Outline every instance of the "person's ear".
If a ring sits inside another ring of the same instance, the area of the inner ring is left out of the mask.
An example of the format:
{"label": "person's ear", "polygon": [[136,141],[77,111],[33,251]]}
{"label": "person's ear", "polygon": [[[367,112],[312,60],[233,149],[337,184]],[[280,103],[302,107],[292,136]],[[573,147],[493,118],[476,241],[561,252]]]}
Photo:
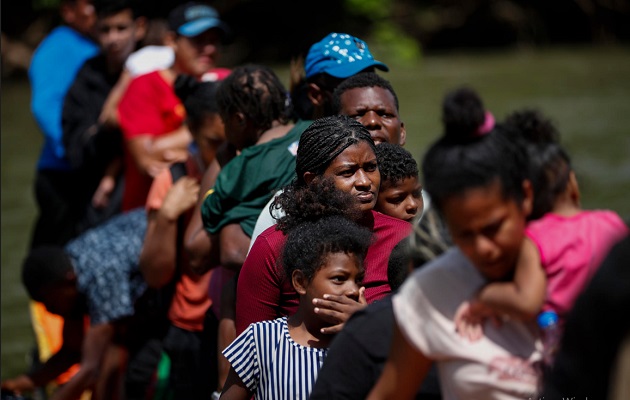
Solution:
{"label": "person's ear", "polygon": [[308,83],[307,95],[312,104],[316,107],[321,107],[325,102],[323,90],[315,83]]}
{"label": "person's ear", "polygon": [[305,172],[303,176],[304,180],[308,186],[310,184],[317,176],[315,173],[311,172]]}
{"label": "person's ear", "polygon": [[145,38],[147,31],[147,21],[146,17],[137,17],[135,20],[135,38],[136,42],[140,42],[141,41]]}
{"label": "person's ear", "polygon": [[246,125],[248,120],[244,113],[240,112],[234,113],[237,120],[238,126],[242,128],[240,129],[244,129]]}
{"label": "person's ear", "polygon": [[299,295],[305,295],[306,293],[306,289],[308,285],[308,282],[305,276],[301,270],[294,270],[292,273],[292,285],[296,291]]}
{"label": "person's ear", "polygon": [[533,207],[533,202],[534,194],[532,185],[531,180],[527,179],[522,182],[523,192],[522,210],[527,217],[532,213]]}
{"label": "person's ear", "polygon": [[164,45],[173,48],[175,51],[177,47],[177,41],[176,43],[177,36],[176,32],[171,31],[169,31],[165,33],[164,38]]}
{"label": "person's ear", "polygon": [[406,130],[405,125],[403,121],[400,121],[400,133],[399,144],[400,146],[404,146],[406,142]]}
{"label": "person's ear", "polygon": [[580,204],[581,194],[579,188],[578,182],[575,174],[574,171],[571,171],[569,177],[568,188],[570,195],[571,198],[575,203],[578,207]]}

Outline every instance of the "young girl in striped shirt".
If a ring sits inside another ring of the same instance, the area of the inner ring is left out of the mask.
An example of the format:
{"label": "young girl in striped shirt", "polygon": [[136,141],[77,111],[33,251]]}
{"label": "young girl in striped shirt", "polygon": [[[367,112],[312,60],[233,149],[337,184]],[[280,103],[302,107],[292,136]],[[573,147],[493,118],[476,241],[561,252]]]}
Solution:
{"label": "young girl in striped shirt", "polygon": [[346,296],[365,305],[364,287],[360,287],[364,275],[363,260],[373,236],[369,230],[341,216],[328,216],[312,222],[304,222],[289,231],[281,260],[284,270],[300,298],[298,311],[290,317],[281,317],[274,320],[253,323],[231,344],[223,352],[231,365],[221,398],[249,400],[253,394],[256,399],[308,399],[334,334],[322,333],[322,328],[335,324],[318,313],[312,299],[328,295]]}

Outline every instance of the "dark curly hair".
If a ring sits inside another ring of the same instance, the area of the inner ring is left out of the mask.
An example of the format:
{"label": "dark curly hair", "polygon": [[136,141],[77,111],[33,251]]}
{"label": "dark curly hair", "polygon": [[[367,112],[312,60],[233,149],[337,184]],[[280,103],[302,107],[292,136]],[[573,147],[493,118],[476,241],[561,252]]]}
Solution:
{"label": "dark curly hair", "polygon": [[346,91],[357,88],[380,87],[390,92],[394,98],[396,110],[399,110],[399,101],[396,93],[390,82],[381,76],[374,72],[361,72],[350,77],[341,82],[335,89],[333,93],[332,104],[332,108],[335,113],[339,113],[341,109],[341,97]]}
{"label": "dark curly hair", "polygon": [[361,211],[356,205],[356,201],[353,196],[337,188],[333,180],[329,178],[311,182],[305,186],[290,185],[277,195],[269,209],[273,217],[275,210],[282,210],[285,214],[277,220],[277,229],[282,231],[286,234],[292,228],[305,222],[312,221],[329,216],[345,216],[350,219],[357,220],[361,218]]}
{"label": "dark curly hair", "polygon": [[342,216],[330,216],[311,221],[305,222],[296,226],[288,232],[287,239],[279,262],[284,266],[285,277],[289,278],[295,270],[301,271],[309,282],[315,274],[325,263],[329,254],[334,253],[342,253],[353,255],[361,271],[363,270],[363,262],[368,248],[372,241],[373,236],[370,230]]}
{"label": "dark curly hair", "polygon": [[419,177],[419,170],[417,162],[409,151],[397,144],[392,144],[387,142],[383,142],[376,146],[376,152],[377,160],[381,177],[381,185],[386,184],[392,185],[398,183],[406,178]]}
{"label": "dark curly hair", "polygon": [[514,128],[514,133],[526,149],[529,163],[529,174],[534,192],[533,210],[529,217],[531,219],[536,219],[551,211],[557,197],[565,191],[570,180],[570,174],[573,170],[569,156],[560,143],[560,134],[550,119],[544,116],[538,109],[523,109],[512,113],[505,119],[505,124]]}

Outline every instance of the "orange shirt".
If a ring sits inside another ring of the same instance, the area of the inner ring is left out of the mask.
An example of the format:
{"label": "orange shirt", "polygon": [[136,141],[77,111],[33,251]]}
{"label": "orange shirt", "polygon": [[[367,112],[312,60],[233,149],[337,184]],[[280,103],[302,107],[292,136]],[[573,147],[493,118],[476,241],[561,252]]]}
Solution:
{"label": "orange shirt", "polygon": [[[185,251],[179,251],[180,257],[178,261],[178,267],[181,272],[169,311],[169,318],[173,325],[189,331],[202,331],[205,313],[213,303],[208,294],[212,270],[202,275],[198,275],[191,271]],[[167,193],[173,185],[173,178],[169,169],[165,169],[154,180],[148,194],[146,206],[147,211],[159,209]],[[202,175],[193,159],[189,158],[186,163],[187,175],[200,179]],[[190,220],[190,211],[185,215],[186,225]],[[178,249],[183,245],[178,243]]]}

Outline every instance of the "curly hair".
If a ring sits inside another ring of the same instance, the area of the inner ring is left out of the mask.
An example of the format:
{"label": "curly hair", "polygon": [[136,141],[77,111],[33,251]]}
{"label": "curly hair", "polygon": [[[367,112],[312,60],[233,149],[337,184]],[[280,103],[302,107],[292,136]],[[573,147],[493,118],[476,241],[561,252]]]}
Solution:
{"label": "curly hair", "polygon": [[314,221],[305,222],[296,226],[288,232],[287,239],[280,260],[287,278],[292,276],[293,271],[299,270],[303,273],[306,279],[310,282],[318,270],[325,264],[329,254],[334,253],[343,253],[354,256],[360,270],[363,271],[363,261],[373,238],[372,232],[367,228],[359,225],[341,215],[321,218]]}
{"label": "curly hair", "polygon": [[283,210],[285,214],[277,220],[277,229],[286,233],[294,227],[305,222],[312,221],[329,216],[344,216],[353,220],[358,220],[362,215],[353,196],[337,188],[332,178],[317,180],[305,186],[299,186],[289,185],[280,193],[276,197],[271,204],[270,212],[273,216],[275,210]]}
{"label": "curly hair", "polygon": [[534,191],[533,210],[528,219],[536,219],[551,211],[555,201],[566,189],[570,181],[570,175],[573,170],[570,157],[560,143],[560,134],[550,119],[544,116],[540,111],[533,109],[523,109],[512,113],[505,119],[505,124],[514,128],[514,132],[518,137],[527,152],[529,164],[529,175]]}
{"label": "curly hair", "polygon": [[378,165],[381,176],[381,186],[385,183],[390,185],[395,184],[405,179],[419,176],[419,169],[418,164],[410,152],[397,144],[392,144],[387,142],[383,142],[376,146],[376,153]]}

